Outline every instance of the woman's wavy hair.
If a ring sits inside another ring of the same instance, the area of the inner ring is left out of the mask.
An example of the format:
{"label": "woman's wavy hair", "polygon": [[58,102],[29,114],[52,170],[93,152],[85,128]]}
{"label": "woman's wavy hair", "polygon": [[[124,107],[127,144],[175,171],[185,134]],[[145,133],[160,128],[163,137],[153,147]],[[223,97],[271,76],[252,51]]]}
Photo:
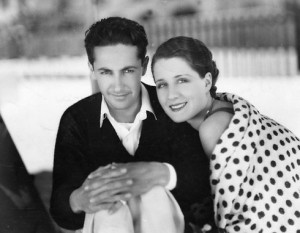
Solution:
{"label": "woman's wavy hair", "polygon": [[217,89],[215,85],[219,75],[219,71],[214,60],[212,60],[212,55],[211,51],[207,48],[205,44],[199,40],[193,38],[182,36],[178,36],[180,37],[175,37],[168,40],[160,45],[157,49],[155,53],[152,58],[151,67],[153,75],[153,69],[155,64],[158,59],[178,57],[183,59],[187,61],[191,68],[197,72],[200,77],[204,77],[207,72],[211,73],[212,77],[212,86],[210,92],[212,97],[215,97],[216,93],[216,89]]}

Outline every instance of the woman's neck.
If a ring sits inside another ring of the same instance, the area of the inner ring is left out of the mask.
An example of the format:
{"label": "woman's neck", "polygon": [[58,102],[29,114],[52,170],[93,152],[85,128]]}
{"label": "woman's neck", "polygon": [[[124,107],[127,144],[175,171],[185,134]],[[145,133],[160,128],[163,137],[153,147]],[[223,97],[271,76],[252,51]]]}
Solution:
{"label": "woman's neck", "polygon": [[214,104],[214,98],[210,97],[204,109],[202,110],[196,115],[192,118],[186,121],[194,128],[194,129],[199,130],[199,128],[202,123],[205,119],[208,114],[212,111]]}

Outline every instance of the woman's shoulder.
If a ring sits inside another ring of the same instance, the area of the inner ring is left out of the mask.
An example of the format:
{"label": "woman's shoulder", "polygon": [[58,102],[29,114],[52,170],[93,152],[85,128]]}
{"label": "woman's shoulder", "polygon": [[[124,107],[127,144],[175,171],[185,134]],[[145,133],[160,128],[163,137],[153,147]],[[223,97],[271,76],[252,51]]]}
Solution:
{"label": "woman's shoulder", "polygon": [[[232,103],[216,100],[214,106],[209,114],[209,116],[204,120],[200,126],[199,130],[203,130],[208,132],[209,133],[214,133],[214,131],[219,131],[218,128],[222,129],[220,130],[225,130],[228,126],[233,116],[234,112],[233,106]],[[215,130],[210,130],[213,129]]]}
{"label": "woman's shoulder", "polygon": [[234,111],[233,104],[229,102],[219,100],[215,100],[214,103],[214,105],[210,112],[208,113],[207,114],[203,123],[204,125],[208,124],[209,126],[212,122],[213,124],[218,123],[216,124],[225,122],[223,121],[227,122],[229,118],[230,119],[231,119],[234,113]]}
{"label": "woman's shoulder", "polygon": [[215,103],[212,109],[212,112],[224,112],[231,113],[235,112],[232,110],[234,109],[233,107],[233,103],[231,102],[219,100],[215,100]]}
{"label": "woman's shoulder", "polygon": [[213,108],[209,117],[206,118],[202,123],[199,128],[199,135],[201,139],[202,145],[206,144],[207,146],[206,152],[210,154],[211,154],[217,142],[221,136],[228,127],[233,116],[233,106],[231,103],[222,101],[216,100]]}

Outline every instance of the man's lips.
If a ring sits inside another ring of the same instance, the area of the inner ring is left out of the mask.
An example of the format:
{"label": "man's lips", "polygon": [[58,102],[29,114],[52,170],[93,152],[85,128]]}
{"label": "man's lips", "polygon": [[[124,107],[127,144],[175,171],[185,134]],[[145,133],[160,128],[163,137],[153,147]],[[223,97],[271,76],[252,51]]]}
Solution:
{"label": "man's lips", "polygon": [[185,102],[183,103],[171,105],[169,106],[172,111],[175,112],[179,111],[185,107],[187,103],[188,102]]}
{"label": "man's lips", "polygon": [[114,93],[110,95],[114,96],[116,98],[124,98],[130,93],[117,93],[119,94]]}

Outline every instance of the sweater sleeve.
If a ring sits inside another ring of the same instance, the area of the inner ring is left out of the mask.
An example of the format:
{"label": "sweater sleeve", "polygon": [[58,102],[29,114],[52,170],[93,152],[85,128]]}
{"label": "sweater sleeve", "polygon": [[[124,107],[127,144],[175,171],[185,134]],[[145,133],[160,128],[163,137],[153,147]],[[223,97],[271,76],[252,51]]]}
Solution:
{"label": "sweater sleeve", "polygon": [[79,188],[86,178],[88,174],[84,169],[85,165],[84,157],[87,152],[87,136],[84,131],[82,125],[84,121],[75,119],[85,119],[81,118],[79,113],[68,109],[63,115],[60,122],[56,140],[54,155],[53,180],[52,195],[51,197],[50,210],[51,215],[58,225],[64,228],[73,230],[82,228],[84,220],[85,214],[84,212],[80,213],[74,213],[71,208],[69,202],[70,195],[75,189]]}

